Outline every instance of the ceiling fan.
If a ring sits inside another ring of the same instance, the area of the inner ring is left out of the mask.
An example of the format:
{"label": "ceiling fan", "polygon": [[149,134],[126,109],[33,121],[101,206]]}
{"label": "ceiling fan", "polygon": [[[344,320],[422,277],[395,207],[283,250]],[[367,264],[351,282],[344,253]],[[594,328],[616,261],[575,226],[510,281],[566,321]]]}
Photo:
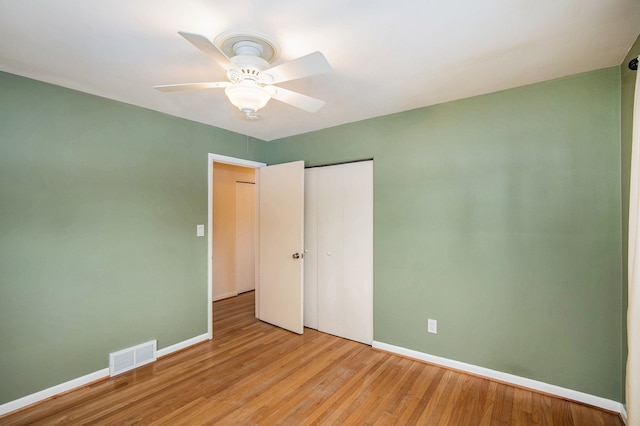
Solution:
{"label": "ceiling fan", "polygon": [[324,101],[276,86],[275,84],[328,72],[333,69],[322,53],[317,51],[271,68],[270,63],[276,60],[279,54],[279,47],[275,42],[263,34],[226,32],[221,34],[212,42],[202,35],[180,31],[179,34],[225,69],[228,81],[175,84],[154,86],[156,89],[167,92],[183,90],[222,88],[232,104],[245,114],[245,119],[254,120],[261,118],[256,113],[272,98],[309,112],[316,112],[324,105]]}

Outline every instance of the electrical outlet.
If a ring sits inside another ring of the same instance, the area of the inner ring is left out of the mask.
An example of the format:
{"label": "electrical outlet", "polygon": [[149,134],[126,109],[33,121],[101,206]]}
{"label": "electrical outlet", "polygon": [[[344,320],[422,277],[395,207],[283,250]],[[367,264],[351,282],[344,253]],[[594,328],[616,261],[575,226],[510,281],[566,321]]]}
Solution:
{"label": "electrical outlet", "polygon": [[430,333],[437,334],[437,320],[433,319],[428,319],[428,332]]}

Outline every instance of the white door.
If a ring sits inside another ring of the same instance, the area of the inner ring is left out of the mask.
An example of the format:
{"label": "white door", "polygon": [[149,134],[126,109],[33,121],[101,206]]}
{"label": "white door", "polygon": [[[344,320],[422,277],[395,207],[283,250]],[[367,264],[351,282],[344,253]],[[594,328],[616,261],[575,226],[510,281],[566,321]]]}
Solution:
{"label": "white door", "polygon": [[254,290],[255,286],[255,188],[255,184],[248,182],[236,182],[235,185],[235,255],[235,270],[236,292],[241,293]]}
{"label": "white door", "polygon": [[344,313],[344,337],[371,345],[373,341],[373,162],[368,161],[352,164],[344,168],[343,193],[343,209],[345,213],[343,220],[343,243],[342,248],[344,255],[343,274],[343,297],[347,300]]}
{"label": "white door", "polygon": [[345,182],[344,166],[330,166],[318,169],[317,191],[318,195],[317,231],[318,307],[318,330],[342,337],[347,337],[345,334],[347,325],[345,316],[346,310],[354,308],[353,303],[345,298],[345,287],[354,283],[345,283],[344,270],[348,265],[344,245],[345,234],[344,223],[345,212],[343,191]]}
{"label": "white door", "polygon": [[303,334],[303,241],[304,219],[304,162],[300,161],[261,168],[257,171],[256,179],[258,195],[259,239],[258,281],[256,311],[257,317],[261,320],[299,334]]}
{"label": "white door", "polygon": [[373,165],[371,161],[308,169],[305,175],[305,200],[307,209],[305,213],[305,250],[307,254],[305,262],[305,325],[320,331],[368,344],[373,342]]}
{"label": "white door", "polygon": [[305,252],[304,277],[304,326],[309,328],[318,329],[318,264],[317,245],[318,237],[317,214],[318,210],[317,177],[318,168],[305,169],[305,176],[304,181],[305,189],[304,200],[305,198],[304,241]]}

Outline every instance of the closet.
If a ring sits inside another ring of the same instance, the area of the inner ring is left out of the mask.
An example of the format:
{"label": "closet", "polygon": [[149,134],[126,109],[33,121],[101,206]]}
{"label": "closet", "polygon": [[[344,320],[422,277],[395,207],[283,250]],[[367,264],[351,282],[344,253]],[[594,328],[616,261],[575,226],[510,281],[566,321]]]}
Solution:
{"label": "closet", "polygon": [[255,255],[256,233],[255,225],[256,219],[256,203],[255,182],[247,181],[235,181],[235,285],[237,293],[247,292],[255,289]]}
{"label": "closet", "polygon": [[304,297],[304,326],[327,333],[368,344],[373,341],[373,161],[364,161],[332,166],[305,169],[305,220]]}

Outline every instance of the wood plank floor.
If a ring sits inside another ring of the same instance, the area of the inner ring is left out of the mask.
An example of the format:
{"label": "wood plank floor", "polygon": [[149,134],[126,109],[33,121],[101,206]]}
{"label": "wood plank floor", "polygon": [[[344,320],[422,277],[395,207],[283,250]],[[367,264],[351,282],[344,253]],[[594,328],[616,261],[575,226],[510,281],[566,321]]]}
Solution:
{"label": "wood plank floor", "polygon": [[619,415],[375,350],[365,345],[307,329],[299,336],[258,321],[254,317],[253,292],[214,303],[214,339],[161,359],[156,362],[115,378],[101,381],[0,418],[0,425],[102,424],[109,425],[203,425],[207,424],[364,425],[622,425]]}

